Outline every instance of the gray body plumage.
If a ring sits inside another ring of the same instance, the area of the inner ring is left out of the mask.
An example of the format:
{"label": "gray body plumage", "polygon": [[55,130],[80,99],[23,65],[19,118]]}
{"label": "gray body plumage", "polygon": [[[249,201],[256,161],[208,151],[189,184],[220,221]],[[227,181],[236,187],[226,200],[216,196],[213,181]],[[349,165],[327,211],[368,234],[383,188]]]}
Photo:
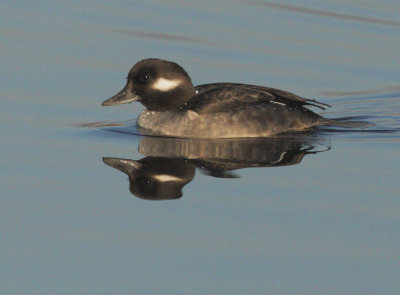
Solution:
{"label": "gray body plumage", "polygon": [[199,114],[191,110],[185,110],[162,112],[158,112],[145,110],[140,115],[137,122],[138,126],[150,130],[153,134],[170,136],[204,138],[204,137],[217,138],[252,137],[265,137],[279,133],[303,130],[321,124],[321,117],[317,116],[310,111],[303,109],[295,108],[291,108],[273,103],[266,103],[261,105],[251,106],[244,106],[236,109],[223,112],[208,114]]}
{"label": "gray body plumage", "polygon": [[[181,137],[212,138],[259,137],[266,137],[279,133],[303,130],[321,124],[325,121],[322,117],[303,107],[306,100],[287,92],[270,88],[249,85],[229,83],[220,83],[196,86],[196,96],[190,101],[179,109],[161,112],[145,110],[139,116],[137,123],[139,127],[150,130],[152,134]],[[280,91],[278,95],[272,91]]]}

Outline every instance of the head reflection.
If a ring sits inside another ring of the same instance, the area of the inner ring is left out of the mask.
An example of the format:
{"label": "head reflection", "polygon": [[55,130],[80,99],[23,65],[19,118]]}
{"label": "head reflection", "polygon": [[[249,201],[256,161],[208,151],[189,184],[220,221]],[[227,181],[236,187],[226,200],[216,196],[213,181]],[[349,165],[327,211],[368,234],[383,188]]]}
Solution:
{"label": "head reflection", "polygon": [[146,157],[138,161],[116,158],[103,158],[104,163],[125,173],[128,175],[130,184],[130,190],[132,194],[143,199],[156,200],[176,199],[182,197],[182,187],[193,179],[195,174],[195,165],[183,159],[175,159],[156,157]]}
{"label": "head reflection", "polygon": [[139,146],[139,152],[147,157],[137,161],[118,158],[103,158],[104,163],[125,173],[129,177],[131,193],[139,198],[151,200],[159,200],[176,199],[182,197],[182,188],[194,178],[196,167],[200,169],[203,173],[214,177],[229,178],[234,178],[238,177],[232,170],[253,167],[273,167],[295,165],[300,163],[305,155],[312,154],[329,150],[328,145],[315,136],[289,137],[283,136],[274,138],[262,139],[218,139],[208,140],[155,137],[145,137],[141,139]]}

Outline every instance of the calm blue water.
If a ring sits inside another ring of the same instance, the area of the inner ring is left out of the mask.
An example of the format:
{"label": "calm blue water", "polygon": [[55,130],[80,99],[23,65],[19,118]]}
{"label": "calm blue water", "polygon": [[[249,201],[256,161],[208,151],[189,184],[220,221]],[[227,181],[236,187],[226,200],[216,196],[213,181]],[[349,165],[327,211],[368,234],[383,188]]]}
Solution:
{"label": "calm blue water", "polygon": [[[1,245],[0,294],[398,294],[400,287],[400,40],[399,1],[390,0],[378,4],[374,1],[259,1],[103,1],[3,1],[0,5],[0,78],[1,167],[0,174]],[[130,66],[145,57],[157,57],[178,62],[187,70],[195,84],[215,82],[240,82],[276,87],[331,104],[332,108],[320,113],[327,117],[370,122],[368,126],[353,128],[321,128],[310,133],[255,141],[192,141],[138,136],[134,121],[143,108],[139,103],[101,109],[101,102],[121,89]],[[141,182],[127,175],[131,166],[141,166]],[[153,175],[174,180],[175,186],[159,186]],[[172,200],[152,201],[148,198]]]}

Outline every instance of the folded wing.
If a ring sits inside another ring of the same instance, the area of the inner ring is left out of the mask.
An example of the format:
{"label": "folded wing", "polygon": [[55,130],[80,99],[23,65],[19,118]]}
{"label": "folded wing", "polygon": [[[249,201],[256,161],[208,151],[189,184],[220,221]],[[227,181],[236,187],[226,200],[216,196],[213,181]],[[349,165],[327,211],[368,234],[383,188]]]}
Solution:
{"label": "folded wing", "polygon": [[303,98],[292,93],[277,89],[259,86],[234,83],[216,83],[212,84],[206,84],[195,87],[197,94],[188,104],[186,108],[197,112],[198,113],[213,113],[226,111],[241,107],[273,102],[286,105],[290,107],[314,106],[323,109],[326,107],[330,107],[330,105],[316,101],[317,100]]}

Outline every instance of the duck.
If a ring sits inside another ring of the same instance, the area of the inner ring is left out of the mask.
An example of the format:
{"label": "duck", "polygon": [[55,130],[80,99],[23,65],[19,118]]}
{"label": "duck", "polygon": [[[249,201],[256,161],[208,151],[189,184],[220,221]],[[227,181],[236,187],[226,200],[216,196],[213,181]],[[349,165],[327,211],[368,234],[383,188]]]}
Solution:
{"label": "duck", "polygon": [[140,114],[136,123],[140,130],[154,135],[183,138],[258,138],[270,137],[277,134],[297,132],[308,130],[317,126],[329,124],[329,120],[307,108],[311,106],[324,109],[330,105],[311,99],[304,98],[295,94],[275,88],[237,83],[213,83],[194,86],[188,73],[178,63],[155,58],[149,58],[137,62],[128,73],[126,85],[121,91],[103,102],[101,106],[111,106],[139,101],[146,108]]}

